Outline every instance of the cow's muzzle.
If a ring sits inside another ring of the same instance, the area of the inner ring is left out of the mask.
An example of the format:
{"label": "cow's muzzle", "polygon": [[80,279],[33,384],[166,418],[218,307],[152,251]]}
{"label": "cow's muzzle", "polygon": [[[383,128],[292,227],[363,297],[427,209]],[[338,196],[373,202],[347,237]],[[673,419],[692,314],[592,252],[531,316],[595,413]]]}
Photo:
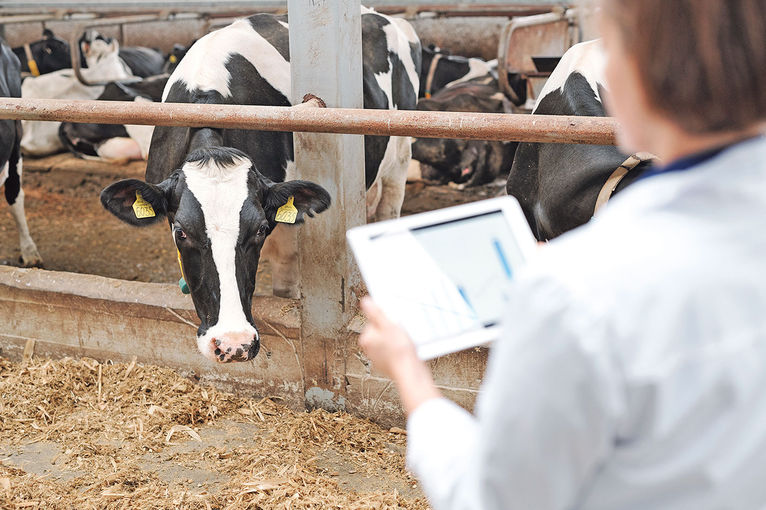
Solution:
{"label": "cow's muzzle", "polygon": [[212,338],[211,339],[212,344],[211,349],[217,361],[224,363],[240,361],[248,361],[256,357],[260,348],[260,339],[257,332],[245,332],[225,333]]}

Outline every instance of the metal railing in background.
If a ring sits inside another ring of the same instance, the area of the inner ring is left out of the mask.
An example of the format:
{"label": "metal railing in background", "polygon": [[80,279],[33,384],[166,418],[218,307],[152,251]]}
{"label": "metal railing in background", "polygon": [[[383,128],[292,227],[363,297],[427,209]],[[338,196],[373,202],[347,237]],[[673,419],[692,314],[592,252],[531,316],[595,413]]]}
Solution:
{"label": "metal railing in background", "polygon": [[0,118],[46,121],[63,121],[87,123],[158,125],[324,133],[488,140],[609,145],[615,144],[616,123],[613,118],[599,117],[559,116],[422,111],[256,106],[167,103],[139,103],[131,102],[1,98],[0,103]]}

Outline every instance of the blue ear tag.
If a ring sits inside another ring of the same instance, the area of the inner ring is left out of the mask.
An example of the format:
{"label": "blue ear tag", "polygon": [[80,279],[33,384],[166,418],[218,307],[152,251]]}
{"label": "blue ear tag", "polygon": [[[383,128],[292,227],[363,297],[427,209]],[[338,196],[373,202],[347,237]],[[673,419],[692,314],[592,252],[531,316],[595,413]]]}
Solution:
{"label": "blue ear tag", "polygon": [[188,285],[184,278],[182,277],[179,281],[178,283],[181,290],[183,294],[190,294],[190,290]]}

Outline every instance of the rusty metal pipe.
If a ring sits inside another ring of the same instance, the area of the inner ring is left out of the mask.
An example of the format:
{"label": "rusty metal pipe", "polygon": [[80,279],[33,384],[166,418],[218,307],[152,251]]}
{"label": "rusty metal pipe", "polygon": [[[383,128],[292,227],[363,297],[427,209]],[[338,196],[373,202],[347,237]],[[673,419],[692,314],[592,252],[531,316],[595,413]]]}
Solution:
{"label": "rusty metal pipe", "polygon": [[85,123],[128,124],[226,128],[271,131],[288,131],[441,138],[609,145],[615,144],[616,123],[613,118],[509,114],[320,108],[164,103],[146,103],[49,99],[1,98],[0,103],[0,118],[45,121],[65,121]]}

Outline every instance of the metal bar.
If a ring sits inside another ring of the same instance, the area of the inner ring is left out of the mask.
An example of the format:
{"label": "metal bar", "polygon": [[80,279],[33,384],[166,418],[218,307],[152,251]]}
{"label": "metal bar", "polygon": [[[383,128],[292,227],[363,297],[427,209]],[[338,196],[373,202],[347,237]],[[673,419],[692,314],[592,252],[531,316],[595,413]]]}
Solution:
{"label": "metal bar", "polygon": [[46,121],[64,121],[90,123],[209,127],[271,131],[311,132],[488,140],[609,145],[614,145],[616,123],[612,118],[600,117],[559,116],[389,110],[296,108],[285,107],[165,103],[146,103],[50,99],[2,98],[0,102],[0,118]]}

